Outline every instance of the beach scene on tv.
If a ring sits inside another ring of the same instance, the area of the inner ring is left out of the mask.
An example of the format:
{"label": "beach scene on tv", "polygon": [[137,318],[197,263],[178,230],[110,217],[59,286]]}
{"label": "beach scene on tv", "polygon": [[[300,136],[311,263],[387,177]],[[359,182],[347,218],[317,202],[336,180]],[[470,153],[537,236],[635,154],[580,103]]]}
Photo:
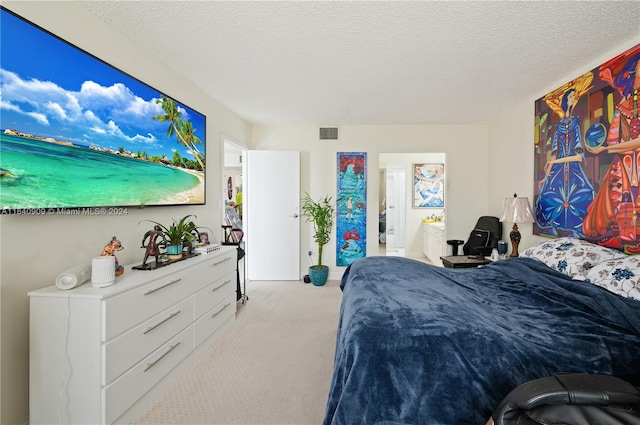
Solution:
{"label": "beach scene on tv", "polygon": [[191,204],[205,204],[205,116],[72,45],[2,9],[1,18],[2,59],[0,65],[0,206],[3,210],[35,208],[65,208]]}

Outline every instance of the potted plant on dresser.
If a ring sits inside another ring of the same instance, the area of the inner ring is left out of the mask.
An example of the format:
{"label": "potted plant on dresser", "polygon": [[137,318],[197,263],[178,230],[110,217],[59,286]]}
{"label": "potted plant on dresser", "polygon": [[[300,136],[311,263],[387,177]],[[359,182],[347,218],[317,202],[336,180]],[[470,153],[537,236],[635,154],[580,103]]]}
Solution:
{"label": "potted plant on dresser", "polygon": [[312,283],[316,286],[321,286],[325,284],[328,277],[329,270],[328,266],[322,264],[322,260],[323,248],[330,240],[335,217],[335,207],[330,196],[326,196],[317,201],[313,200],[309,194],[305,191],[305,196],[302,200],[302,215],[306,218],[306,222],[312,223],[314,228],[314,240],[318,247],[318,260],[316,265],[309,266],[309,276]]}
{"label": "potted plant on dresser", "polygon": [[164,234],[167,240],[167,252],[169,259],[178,259],[182,258],[185,245],[190,246],[196,241],[197,237],[196,237],[198,226],[192,221],[191,217],[198,218],[192,215],[188,215],[177,221],[174,218],[172,224],[168,226],[162,224],[151,220],[147,220],[161,227]]}

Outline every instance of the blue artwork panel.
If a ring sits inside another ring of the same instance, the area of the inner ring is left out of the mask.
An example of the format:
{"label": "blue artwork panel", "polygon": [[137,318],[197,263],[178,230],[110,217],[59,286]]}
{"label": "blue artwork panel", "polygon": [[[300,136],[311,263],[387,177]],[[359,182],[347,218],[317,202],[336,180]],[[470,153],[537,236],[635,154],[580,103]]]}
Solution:
{"label": "blue artwork panel", "polygon": [[356,259],[366,257],[366,152],[351,153],[337,152],[337,194],[336,217],[336,266],[348,266]]}

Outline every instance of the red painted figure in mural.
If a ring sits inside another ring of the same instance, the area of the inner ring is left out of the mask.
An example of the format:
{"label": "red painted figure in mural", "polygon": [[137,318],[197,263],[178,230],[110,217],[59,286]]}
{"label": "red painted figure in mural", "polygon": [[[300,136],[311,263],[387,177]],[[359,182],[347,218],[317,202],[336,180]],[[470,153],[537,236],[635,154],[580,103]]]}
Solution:
{"label": "red painted figure in mural", "polygon": [[616,155],[603,177],[601,186],[589,209],[583,224],[584,233],[589,238],[599,239],[601,244],[624,249],[626,253],[640,254],[640,194],[639,190],[640,168],[640,122],[638,101],[640,88],[640,45],[601,65],[599,75],[602,80],[606,81],[623,96],[616,106],[605,144],[595,149],[588,149],[595,154],[605,151]]}

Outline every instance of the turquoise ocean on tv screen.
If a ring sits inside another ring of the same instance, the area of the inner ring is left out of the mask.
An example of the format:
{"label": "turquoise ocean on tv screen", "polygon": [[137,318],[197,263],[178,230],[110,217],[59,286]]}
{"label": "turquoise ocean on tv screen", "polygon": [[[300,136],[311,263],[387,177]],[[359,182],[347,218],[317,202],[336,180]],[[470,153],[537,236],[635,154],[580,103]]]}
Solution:
{"label": "turquoise ocean on tv screen", "polygon": [[0,207],[4,209],[9,208],[41,208],[156,205],[167,204],[186,203],[185,192],[198,186],[200,178],[187,172],[162,165],[81,147],[69,146],[5,134],[0,134],[0,167],[14,176],[0,177]]}

